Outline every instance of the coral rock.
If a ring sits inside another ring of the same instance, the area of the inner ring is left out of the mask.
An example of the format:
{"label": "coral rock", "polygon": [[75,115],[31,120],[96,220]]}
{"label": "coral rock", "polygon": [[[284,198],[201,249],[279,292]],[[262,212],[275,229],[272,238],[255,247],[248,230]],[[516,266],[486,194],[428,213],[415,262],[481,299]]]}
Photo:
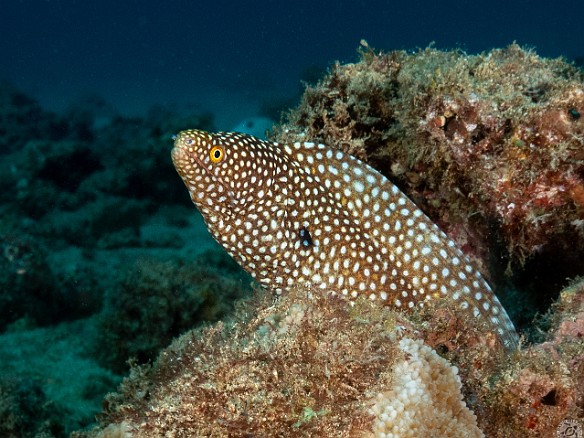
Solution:
{"label": "coral rock", "polygon": [[374,428],[376,437],[399,438],[430,436],[451,437],[485,437],[478,428],[475,415],[470,411],[464,402],[461,392],[461,384],[457,368],[451,365],[433,350],[419,341],[403,338],[399,343],[400,350],[406,355],[403,360],[394,365],[391,391],[379,395],[372,410],[376,417]]}

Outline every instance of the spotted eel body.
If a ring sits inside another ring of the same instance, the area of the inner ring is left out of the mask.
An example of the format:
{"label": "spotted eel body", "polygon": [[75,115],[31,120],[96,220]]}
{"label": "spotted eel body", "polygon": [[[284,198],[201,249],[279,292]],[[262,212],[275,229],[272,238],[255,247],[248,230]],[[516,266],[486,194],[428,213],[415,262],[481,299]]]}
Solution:
{"label": "spotted eel body", "polygon": [[363,295],[403,310],[422,305],[429,300],[447,299],[476,318],[483,318],[509,349],[517,345],[517,336],[513,325],[499,301],[481,275],[452,241],[411,201],[394,185],[377,171],[354,157],[324,145],[307,142],[281,145],[238,133],[209,133],[197,130],[186,130],[175,136],[172,159],[194,202],[202,214],[213,237],[260,283],[278,292],[294,284],[303,284],[353,299]]}

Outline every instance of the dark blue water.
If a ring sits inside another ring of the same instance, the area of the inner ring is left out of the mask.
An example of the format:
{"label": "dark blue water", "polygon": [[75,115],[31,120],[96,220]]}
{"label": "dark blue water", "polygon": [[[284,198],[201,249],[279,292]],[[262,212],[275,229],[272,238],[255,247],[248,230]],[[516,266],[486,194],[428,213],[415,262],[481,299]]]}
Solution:
{"label": "dark blue water", "polygon": [[79,95],[97,92],[123,112],[141,113],[153,103],[177,103],[211,109],[225,129],[237,119],[256,112],[267,99],[292,98],[298,93],[300,79],[313,79],[313,72],[324,68],[335,60],[354,61],[360,39],[365,38],[372,47],[385,50],[424,47],[433,42],[440,48],[460,48],[473,53],[507,45],[514,41],[534,48],[542,56],[576,58],[584,55],[581,1],[553,3],[543,1],[439,2],[340,1],[330,2],[300,1],[293,2],[269,1],[246,2],[177,0],[168,2],[122,1],[29,0],[3,2],[0,17],[0,78],[9,79],[34,95],[50,108],[62,108]]}

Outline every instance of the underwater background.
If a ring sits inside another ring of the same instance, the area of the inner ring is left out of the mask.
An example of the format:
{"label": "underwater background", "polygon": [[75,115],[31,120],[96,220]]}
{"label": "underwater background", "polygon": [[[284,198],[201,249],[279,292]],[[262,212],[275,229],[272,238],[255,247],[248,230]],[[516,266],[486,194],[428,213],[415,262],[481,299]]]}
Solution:
{"label": "underwater background", "polygon": [[[92,427],[100,411],[108,409],[105,394],[115,391],[132,366],[152,363],[174,338],[197,326],[214,323],[232,312],[235,300],[252,294],[251,280],[210,236],[170,161],[171,136],[184,129],[244,131],[262,137],[283,119],[311,130],[306,100],[293,117],[288,112],[300,105],[306,84],[315,85],[333,70],[334,63],[356,63],[380,51],[400,50],[408,56],[426,48],[472,55],[516,44],[546,58],[564,57],[572,78],[584,64],[583,10],[580,2],[395,2],[379,1],[293,2],[263,1],[254,3],[173,1],[169,2],[129,1],[22,0],[2,2],[0,27],[0,437],[65,437],[74,431]],[[535,314],[544,315],[568,279],[583,275],[580,241],[565,233],[561,237],[576,247],[563,264],[553,255],[525,267],[522,254],[511,253],[490,275],[510,290],[502,299],[513,319],[533,343],[541,340],[529,326]],[[568,203],[575,208],[571,222],[584,218],[584,192],[575,185]],[[561,86],[541,73],[550,86],[527,90],[534,104]],[[536,289],[535,282],[550,288],[543,294],[526,299],[514,289]],[[565,117],[581,125],[581,108],[574,104],[565,108]],[[514,281],[503,280],[505,267],[514,264]],[[517,45],[503,56],[522,56]],[[572,161],[580,163],[578,178],[583,178],[581,154]],[[561,76],[562,65],[548,69]],[[544,279],[527,279],[538,271]],[[546,246],[535,240],[530,248]]]}
{"label": "underwater background", "polygon": [[217,129],[228,130],[245,118],[264,113],[275,117],[274,110],[293,105],[302,89],[301,80],[314,82],[333,61],[354,61],[360,39],[366,39],[372,47],[385,50],[424,48],[433,42],[440,49],[459,48],[473,54],[514,42],[535,48],[540,55],[548,57],[564,56],[571,60],[580,59],[584,54],[579,3],[569,1],[552,7],[545,1],[475,2],[397,2],[377,1],[295,2],[261,1],[249,4],[220,0],[215,2],[178,0],[164,5],[146,1],[114,1],[86,2],[70,0],[5,1],[0,19],[2,37],[0,41],[0,77],[7,79],[39,101],[45,109],[64,110],[74,101],[89,94],[97,94],[125,116],[143,114],[152,105],[175,105],[214,114]]}

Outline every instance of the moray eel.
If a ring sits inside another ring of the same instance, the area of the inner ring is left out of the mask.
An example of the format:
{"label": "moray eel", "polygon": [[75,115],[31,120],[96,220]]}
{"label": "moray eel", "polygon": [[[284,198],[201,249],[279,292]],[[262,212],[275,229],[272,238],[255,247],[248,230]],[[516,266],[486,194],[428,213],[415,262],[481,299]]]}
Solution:
{"label": "moray eel", "polygon": [[205,221],[210,232],[235,260],[261,284],[279,293],[291,285],[302,284],[354,300],[360,295],[400,309],[410,309],[433,300],[447,300],[465,311],[472,318],[482,318],[508,348],[516,347],[518,340],[513,324],[490,287],[461,251],[429,218],[392,183],[377,171],[354,157],[321,144],[302,142],[287,145],[269,142],[240,133],[209,133],[197,130],[185,130],[174,137],[173,163]]}

